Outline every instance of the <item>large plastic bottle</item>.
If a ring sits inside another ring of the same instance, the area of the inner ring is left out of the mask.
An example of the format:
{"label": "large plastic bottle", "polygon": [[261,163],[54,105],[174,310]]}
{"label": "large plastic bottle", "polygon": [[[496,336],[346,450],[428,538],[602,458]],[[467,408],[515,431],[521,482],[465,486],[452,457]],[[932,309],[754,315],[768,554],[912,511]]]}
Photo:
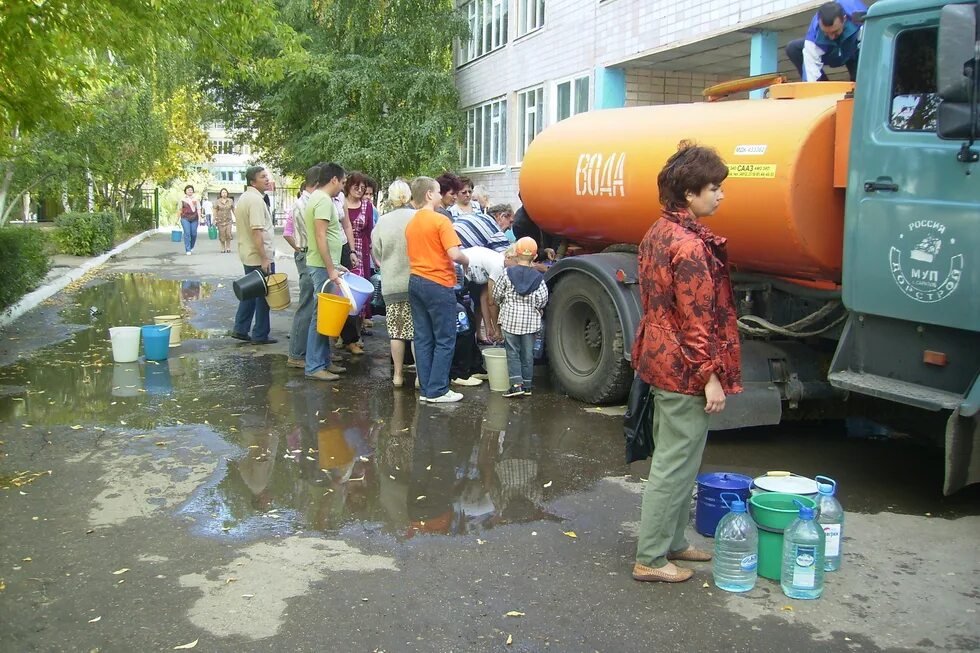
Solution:
{"label": "large plastic bottle", "polygon": [[818,522],[822,527],[825,537],[825,557],[824,570],[829,572],[836,571],[840,568],[842,557],[842,550],[844,515],[843,508],[835,496],[837,484],[835,480],[824,476],[817,476],[818,488]]}
{"label": "large plastic bottle", "polygon": [[743,592],[751,590],[755,585],[757,578],[758,546],[758,528],[748,513],[745,504],[737,494],[725,492],[720,495],[731,510],[719,522],[715,532],[714,551],[712,569],[715,585],[721,589],[731,592]]}
{"label": "large plastic bottle", "polygon": [[781,587],[786,596],[797,599],[815,599],[821,597],[824,580],[824,559],[825,537],[822,529],[815,519],[814,509],[803,506],[798,500],[799,515],[784,532],[783,555],[781,578]]}

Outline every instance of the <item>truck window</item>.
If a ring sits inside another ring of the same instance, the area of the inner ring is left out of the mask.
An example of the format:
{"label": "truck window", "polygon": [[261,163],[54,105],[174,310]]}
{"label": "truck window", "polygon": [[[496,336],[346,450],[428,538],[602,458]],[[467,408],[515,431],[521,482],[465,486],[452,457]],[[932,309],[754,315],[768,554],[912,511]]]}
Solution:
{"label": "truck window", "polygon": [[937,93],[937,28],[906,30],[897,36],[891,96],[890,128],[897,131],[935,131],[939,97]]}

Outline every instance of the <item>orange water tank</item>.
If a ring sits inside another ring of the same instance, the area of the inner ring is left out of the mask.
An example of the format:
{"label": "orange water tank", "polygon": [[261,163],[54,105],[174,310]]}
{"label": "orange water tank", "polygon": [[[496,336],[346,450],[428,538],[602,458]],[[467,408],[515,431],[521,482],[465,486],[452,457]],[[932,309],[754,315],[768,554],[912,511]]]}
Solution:
{"label": "orange water tank", "polygon": [[843,97],[843,89],[833,82],[801,86],[828,92],[814,97],[793,90],[793,84],[772,94],[786,98],[612,109],[581,114],[551,126],[536,137],[525,156],[520,176],[520,189],[524,207],[535,223],[546,231],[586,244],[638,243],[660,213],[656,176],[679,142],[685,139],[716,148],[731,170],[723,186],[725,198],[717,214],[703,221],[717,233],[728,238],[731,261],[738,269],[800,279],[840,282],[844,192],[834,187],[835,126],[837,102]]}

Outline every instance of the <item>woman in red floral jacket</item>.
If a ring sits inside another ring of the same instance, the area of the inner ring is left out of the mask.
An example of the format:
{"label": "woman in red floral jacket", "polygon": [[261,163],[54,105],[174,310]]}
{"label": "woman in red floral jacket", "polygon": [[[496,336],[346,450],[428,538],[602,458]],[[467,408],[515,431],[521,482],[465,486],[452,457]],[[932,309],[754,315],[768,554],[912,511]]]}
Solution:
{"label": "woman in red floral jacket", "polygon": [[693,570],[673,565],[673,560],[705,562],[711,559],[711,554],[692,548],[684,536],[690,509],[691,489],[702,460],[710,415],[724,410],[726,396],[741,391],[740,350],[733,295],[727,262],[726,239],[716,236],[698,221],[715,213],[724,196],[720,186],[729,169],[713,149],[683,143],[657,177],[663,212],[646,234],[639,248],[639,282],[644,314],[633,343],[632,361],[637,374],[650,385],[653,403],[653,437],[655,446],[642,504],[641,521],[633,578],[642,581],[680,582],[691,578]]}

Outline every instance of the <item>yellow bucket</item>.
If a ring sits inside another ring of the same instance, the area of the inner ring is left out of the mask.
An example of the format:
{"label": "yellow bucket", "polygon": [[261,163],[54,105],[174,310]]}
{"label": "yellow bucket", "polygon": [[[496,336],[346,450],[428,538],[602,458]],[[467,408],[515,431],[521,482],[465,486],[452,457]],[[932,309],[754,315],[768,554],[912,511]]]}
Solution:
{"label": "yellow bucket", "polygon": [[351,303],[347,298],[327,293],[320,292],[317,296],[317,330],[321,335],[338,338],[351,310]]}
{"label": "yellow bucket", "polygon": [[182,319],[180,315],[163,315],[154,317],[154,323],[160,325],[171,325],[169,347],[178,347],[181,343],[181,335]]}
{"label": "yellow bucket", "polygon": [[267,277],[266,281],[267,287],[267,301],[271,310],[282,310],[290,306],[290,297],[288,288],[287,277],[286,273],[273,273]]}

